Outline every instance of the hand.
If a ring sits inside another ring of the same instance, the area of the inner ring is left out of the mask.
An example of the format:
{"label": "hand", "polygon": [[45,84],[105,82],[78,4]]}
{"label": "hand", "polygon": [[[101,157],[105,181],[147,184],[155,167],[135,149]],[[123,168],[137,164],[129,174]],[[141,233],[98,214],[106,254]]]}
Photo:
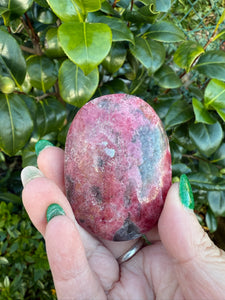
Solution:
{"label": "hand", "polygon": [[[174,299],[200,299],[221,300],[225,298],[225,252],[215,246],[199,224],[192,210],[185,208],[179,198],[179,184],[172,185],[168,193],[164,207],[157,226],[145,235],[152,244],[143,248],[130,260],[118,265],[116,258],[122,254],[133,245],[135,241],[122,242],[100,241],[96,239],[79,226],[75,219],[68,201],[65,196],[63,173],[64,151],[55,147],[48,147],[40,152],[38,159],[38,168],[26,167],[22,173],[22,178],[24,186],[23,195],[23,202],[32,222],[45,238],[47,253],[57,294],[58,300],[90,300],[111,299],[115,300]],[[47,223],[46,214],[48,206],[53,203],[57,203],[63,208],[65,215],[56,216]]]}

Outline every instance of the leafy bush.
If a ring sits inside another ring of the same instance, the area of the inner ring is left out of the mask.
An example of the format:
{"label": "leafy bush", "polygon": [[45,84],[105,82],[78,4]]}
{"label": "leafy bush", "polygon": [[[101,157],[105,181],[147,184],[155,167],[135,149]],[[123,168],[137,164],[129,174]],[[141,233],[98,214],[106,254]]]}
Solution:
{"label": "leafy bush", "polygon": [[[109,93],[126,93],[139,96],[152,105],[162,120],[170,140],[173,164],[173,180],[177,181],[181,173],[186,173],[191,181],[196,201],[196,212],[202,225],[211,232],[216,231],[218,217],[225,217],[225,147],[224,132],[225,110],[225,55],[222,42],[225,34],[225,29],[221,30],[225,15],[222,6],[222,1],[217,1],[217,9],[212,9],[212,1],[197,1],[193,4],[189,1],[181,0],[172,2],[159,0],[113,0],[35,0],[2,0],[0,6],[0,168],[1,175],[0,184],[1,216],[1,241],[1,264],[4,268],[1,274],[1,290],[8,298],[17,290],[18,299],[33,298],[36,292],[47,299],[51,293],[51,281],[45,259],[43,242],[27,220],[23,209],[19,206],[21,189],[19,174],[22,167],[37,164],[33,145],[40,139],[46,139],[63,148],[66,134],[71,121],[79,108],[92,98]],[[201,30],[195,35],[195,26],[201,21]],[[206,23],[212,27],[211,34],[206,33]],[[192,13],[197,10],[197,17],[193,18]]]}

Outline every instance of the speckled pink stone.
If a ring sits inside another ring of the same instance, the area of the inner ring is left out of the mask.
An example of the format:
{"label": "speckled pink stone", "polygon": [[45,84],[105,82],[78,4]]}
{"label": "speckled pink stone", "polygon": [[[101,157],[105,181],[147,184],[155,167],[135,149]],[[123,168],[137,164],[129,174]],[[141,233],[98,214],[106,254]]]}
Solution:
{"label": "speckled pink stone", "polygon": [[137,97],[124,94],[116,94],[99,97],[89,102],[78,111],[72,123],[68,133],[65,150],[65,184],[68,199],[79,224],[92,234],[105,239],[118,241],[134,239],[150,230],[157,222],[163,207],[166,195],[171,184],[171,158],[167,136],[159,118],[149,104]]}

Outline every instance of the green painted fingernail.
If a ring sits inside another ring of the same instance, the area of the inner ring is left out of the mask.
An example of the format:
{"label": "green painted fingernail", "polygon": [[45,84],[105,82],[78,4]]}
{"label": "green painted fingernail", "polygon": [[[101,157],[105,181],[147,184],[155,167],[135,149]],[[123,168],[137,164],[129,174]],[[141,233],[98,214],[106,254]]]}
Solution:
{"label": "green painted fingernail", "polygon": [[179,190],[179,194],[182,204],[187,208],[193,210],[194,208],[194,199],[191,186],[188,178],[184,173],[180,178]]}
{"label": "green painted fingernail", "polygon": [[47,210],[46,216],[47,218],[47,222],[48,222],[53,218],[56,216],[63,215],[65,215],[65,213],[62,207],[59,205],[55,203],[54,203],[50,205],[49,206]]}
{"label": "green painted fingernail", "polygon": [[55,146],[50,142],[49,141],[42,139],[44,140],[39,140],[35,145],[35,151],[37,156],[39,155],[42,150],[48,147],[50,147]]}

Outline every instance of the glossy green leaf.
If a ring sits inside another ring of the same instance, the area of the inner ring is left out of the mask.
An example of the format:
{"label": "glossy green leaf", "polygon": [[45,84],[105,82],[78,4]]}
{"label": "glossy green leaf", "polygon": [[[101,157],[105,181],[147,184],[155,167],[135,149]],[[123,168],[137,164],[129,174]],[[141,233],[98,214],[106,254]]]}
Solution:
{"label": "glossy green leaf", "polygon": [[57,79],[57,72],[56,67],[53,61],[50,59],[46,57],[33,55],[28,58],[27,63],[27,71],[29,75],[32,86],[43,91],[44,93],[54,85]]}
{"label": "glossy green leaf", "polygon": [[6,3],[0,4],[3,7],[0,7],[0,16],[1,14],[4,20],[5,26],[9,26],[11,20],[12,20],[21,16],[30,8],[33,3],[33,0],[9,0],[11,1],[6,1]]}
{"label": "glossy green leaf", "polygon": [[11,0],[9,1],[8,2],[8,8],[13,15],[19,16],[23,14],[30,8],[33,3],[33,0]]}
{"label": "glossy green leaf", "polygon": [[57,29],[56,27],[52,27],[51,29],[50,27],[46,33],[45,40],[45,54],[50,57],[60,57],[65,56],[65,54],[59,42],[57,33]]}
{"label": "glossy green leaf", "polygon": [[22,167],[25,168],[27,166],[33,166],[37,167],[37,156],[35,150],[35,143],[29,143],[28,146],[23,149],[22,154]]}
{"label": "glossy green leaf", "polygon": [[220,216],[225,217],[225,193],[224,191],[218,192],[220,191],[211,191],[209,192],[208,193],[208,200],[210,207],[212,211],[215,215],[216,216]]}
{"label": "glossy green leaf", "polygon": [[210,78],[215,78],[221,80],[225,80],[225,53],[221,50],[212,50],[214,51],[209,51],[202,55],[197,63],[194,68],[198,70],[201,73]]}
{"label": "glossy green leaf", "polygon": [[174,61],[179,67],[184,68],[188,73],[190,69],[190,68],[200,54],[204,52],[204,51],[203,47],[199,44],[193,41],[186,41],[182,43],[175,52],[174,55]]}
{"label": "glossy green leaf", "polygon": [[71,2],[75,3],[81,10],[87,13],[87,12],[91,12],[99,10],[101,7],[101,2],[104,2],[101,0],[71,0]]}
{"label": "glossy green leaf", "polygon": [[214,124],[216,121],[207,110],[202,103],[202,102],[195,98],[193,98],[192,101],[193,108],[194,110],[195,118],[195,122],[197,123]]}
{"label": "glossy green leaf", "polygon": [[208,210],[205,217],[207,227],[208,227],[210,232],[215,232],[217,228],[218,225],[217,222],[216,218],[213,212],[209,209]]}
{"label": "glossy green leaf", "polygon": [[110,29],[107,24],[95,23],[65,23],[60,26],[58,31],[59,39],[63,49],[70,59],[81,68],[86,75],[88,74],[98,66],[107,55],[111,47],[112,38],[112,34]]}
{"label": "glossy green leaf", "polygon": [[99,87],[95,95],[96,97],[99,96],[110,94],[123,93],[129,94],[128,88],[125,82],[122,80],[118,78],[112,79],[114,80],[109,81],[100,88]]}
{"label": "glossy green leaf", "polygon": [[2,30],[0,30],[0,62],[2,61],[3,63],[9,71],[12,77],[13,77],[17,84],[21,85],[23,83],[26,73],[26,62],[19,46],[15,39],[8,33]]}
{"label": "glossy green leaf", "polygon": [[193,151],[195,148],[195,146],[191,140],[188,133],[188,126],[185,124],[181,125],[177,127],[174,129],[172,137],[174,141],[176,144],[181,146],[189,151]]}
{"label": "glossy green leaf", "polygon": [[102,23],[106,24],[111,28],[112,34],[112,40],[113,42],[120,41],[128,41],[134,43],[134,39],[133,34],[129,28],[128,29],[127,23],[123,20],[118,18],[100,15],[95,16],[97,15],[90,14],[89,18],[87,19],[91,22],[98,23]]}
{"label": "glossy green leaf", "polygon": [[76,65],[69,60],[65,60],[59,71],[59,84],[60,94],[63,99],[67,102],[78,107],[82,107],[93,95],[98,85],[99,77],[97,68],[90,73],[86,76],[84,74],[82,70]]}
{"label": "glossy green leaf", "polygon": [[22,98],[15,94],[11,94],[9,95],[5,94],[0,94],[0,148],[7,154],[11,156],[16,154],[20,149],[22,149],[27,142],[30,137],[33,127],[33,123],[27,107],[24,102]]}
{"label": "glossy green leaf", "polygon": [[207,109],[210,109],[218,111],[217,112],[223,120],[224,122],[225,120],[225,103],[224,99],[225,93],[225,83],[216,79],[214,79],[210,81],[205,90],[204,97],[204,104]]}
{"label": "glossy green leaf", "polygon": [[214,154],[213,156],[213,160],[210,162],[214,163],[217,163],[223,166],[224,168],[225,166],[225,143],[222,143],[221,145]]}
{"label": "glossy green leaf", "polygon": [[200,190],[213,191],[224,191],[225,189],[225,181],[223,178],[219,177],[209,178],[203,173],[193,173],[188,175],[189,181],[190,179],[191,186]]}
{"label": "glossy green leaf", "polygon": [[189,127],[189,133],[190,137],[196,146],[196,147],[199,151],[201,153],[207,156],[211,155],[217,150],[221,143],[224,135],[223,132],[222,128],[219,122],[215,122],[217,123],[210,125],[201,123],[193,124]]}
{"label": "glossy green leaf", "polygon": [[52,10],[44,8],[38,6],[38,7],[35,8],[34,13],[35,18],[39,21],[38,22],[45,24],[53,24],[57,21],[57,17],[56,16],[52,11]]}
{"label": "glossy green leaf", "polygon": [[112,43],[112,47],[111,47],[110,51],[103,61],[102,64],[105,69],[111,74],[115,73],[116,72],[120,69],[124,62],[126,58],[127,51],[124,45],[124,43],[117,42],[113,42],[115,43]]}
{"label": "glossy green leaf", "polygon": [[171,5],[171,0],[156,0],[156,10],[162,12],[166,12],[170,9]]}
{"label": "glossy green leaf", "polygon": [[160,43],[152,40],[150,39],[146,39],[139,37],[138,36],[135,40],[135,45],[131,45],[130,48],[132,54],[148,69],[150,75],[154,73],[161,67],[165,60],[165,50],[164,46]]}
{"label": "glossy green leaf", "polygon": [[190,105],[187,105],[186,101],[183,100],[183,99],[175,102],[171,105],[169,110],[165,118],[165,128],[168,129],[172,127],[186,122],[190,120],[193,116],[193,112]]}
{"label": "glossy green leaf", "polygon": [[48,99],[41,100],[37,103],[36,122],[36,136],[39,138],[43,137],[43,136],[52,132],[58,130],[62,127],[66,115],[64,106],[60,103],[59,103],[57,99],[53,98],[46,98]]}
{"label": "glossy green leaf", "polygon": [[141,7],[131,11],[130,8],[128,8],[124,11],[123,16],[124,19],[133,23],[150,23],[150,24],[154,23],[157,18],[159,14],[159,12],[155,11],[155,7],[154,3],[153,3],[149,5],[145,5]]}
{"label": "glossy green leaf", "polygon": [[159,86],[167,89],[167,88],[171,89],[180,87],[182,84],[182,82],[178,75],[172,70],[172,68],[166,65],[164,65],[154,74],[154,78],[157,83]]}
{"label": "glossy green leaf", "polygon": [[76,9],[76,8],[78,9],[72,2],[71,0],[50,0],[46,0],[53,11],[63,22],[67,22],[78,21],[79,19]]}
{"label": "glossy green leaf", "polygon": [[213,39],[214,42],[216,39],[224,39],[225,35],[225,29],[221,30]]}
{"label": "glossy green leaf", "polygon": [[191,168],[190,168],[185,164],[181,163],[177,163],[172,165],[172,170],[173,176],[181,176],[183,174],[187,174],[192,172]]}
{"label": "glossy green leaf", "polygon": [[150,38],[161,42],[179,42],[184,40],[185,38],[184,32],[180,30],[177,26],[170,22],[166,21],[162,21],[154,24],[150,26],[150,31],[147,33]]}
{"label": "glossy green leaf", "polygon": [[214,109],[218,108],[225,109],[225,103],[224,99],[225,95],[225,83],[221,81],[216,79],[211,79],[205,90],[204,97],[204,104],[207,109]]}

